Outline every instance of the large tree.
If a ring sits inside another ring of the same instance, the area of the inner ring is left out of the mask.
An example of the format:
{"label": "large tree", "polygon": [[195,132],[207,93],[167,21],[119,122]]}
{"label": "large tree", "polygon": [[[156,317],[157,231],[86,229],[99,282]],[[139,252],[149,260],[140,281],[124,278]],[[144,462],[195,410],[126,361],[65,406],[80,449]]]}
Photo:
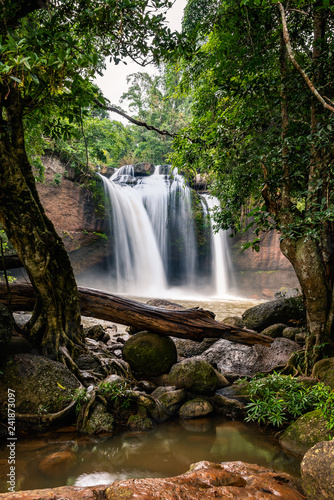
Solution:
{"label": "large tree", "polygon": [[144,65],[150,60],[156,59],[176,43],[176,38],[165,26],[162,11],[170,6],[169,0],[128,0],[121,2],[114,0],[79,0],[75,1],[59,0],[54,2],[37,0],[7,0],[0,5],[0,97],[1,107],[0,130],[0,223],[17,252],[26,269],[36,295],[36,304],[31,319],[22,332],[47,355],[65,363],[75,370],[73,358],[84,345],[77,288],[69,259],[61,239],[45,214],[36,189],[33,170],[28,158],[25,143],[25,131],[38,126],[46,115],[50,117],[49,124],[50,132],[54,135],[66,134],[66,121],[57,119],[60,113],[71,121],[80,120],[82,111],[93,103],[97,93],[92,83],[95,72],[103,70],[105,57],[109,55],[117,63],[125,57],[130,57]]}
{"label": "large tree", "polygon": [[[309,372],[314,362],[322,356],[334,353],[334,148],[334,82],[334,8],[329,0],[297,1],[226,0],[217,5],[206,0],[191,0],[188,5],[183,28],[197,41],[197,50],[192,60],[184,60],[183,89],[193,96],[193,124],[186,130],[187,138],[181,134],[175,142],[176,152],[173,160],[180,165],[188,164],[189,168],[202,170],[212,181],[212,186],[221,201],[220,223],[224,226],[240,227],[240,214],[251,211],[259,228],[279,230],[281,239],[281,250],[294,266],[305,299],[308,331],[306,343],[305,370]],[[207,12],[207,19],[199,12]],[[255,246],[260,242],[257,236]]]}

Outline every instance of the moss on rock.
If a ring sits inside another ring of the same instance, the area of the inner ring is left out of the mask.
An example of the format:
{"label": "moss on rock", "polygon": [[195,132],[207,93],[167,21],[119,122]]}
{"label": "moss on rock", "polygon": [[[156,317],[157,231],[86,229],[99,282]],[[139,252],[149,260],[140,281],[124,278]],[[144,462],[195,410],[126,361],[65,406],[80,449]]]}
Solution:
{"label": "moss on rock", "polygon": [[147,377],[152,377],[161,375],[168,372],[172,366],[177,360],[177,353],[175,345],[170,337],[144,331],[132,336],[125,344],[123,350],[123,358],[130,366],[136,375]]}

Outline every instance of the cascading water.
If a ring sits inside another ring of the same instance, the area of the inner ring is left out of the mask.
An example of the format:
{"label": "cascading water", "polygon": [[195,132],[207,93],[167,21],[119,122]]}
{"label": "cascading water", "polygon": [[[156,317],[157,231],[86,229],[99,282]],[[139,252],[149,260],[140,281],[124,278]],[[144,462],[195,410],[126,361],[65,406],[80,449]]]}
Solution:
{"label": "cascading water", "polygon": [[109,223],[110,258],[108,258],[108,288],[114,292],[157,297],[177,296],[179,292],[189,295],[204,295],[224,297],[228,295],[228,254],[223,230],[215,234],[208,217],[209,211],[215,203],[213,198],[208,196],[199,197],[185,182],[183,177],[166,165],[157,167],[152,175],[135,177],[134,167],[129,165],[120,168],[110,179],[102,176],[107,201],[106,210]]}

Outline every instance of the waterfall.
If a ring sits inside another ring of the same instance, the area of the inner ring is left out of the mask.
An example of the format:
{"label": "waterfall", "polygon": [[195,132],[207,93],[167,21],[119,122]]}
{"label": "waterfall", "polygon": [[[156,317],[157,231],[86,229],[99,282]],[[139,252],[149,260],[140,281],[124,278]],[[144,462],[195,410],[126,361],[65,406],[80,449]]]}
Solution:
{"label": "waterfall", "polygon": [[[229,272],[232,268],[232,264],[229,253],[227,243],[227,237],[228,239],[227,231],[220,229],[215,232],[213,218],[210,216],[210,222],[212,233],[214,251],[213,252],[213,273],[212,271],[214,287],[216,295],[220,297],[228,295],[230,286],[229,279]],[[218,199],[210,195],[204,194],[203,197],[207,204],[209,212],[219,208],[219,203]]]}
{"label": "waterfall", "polygon": [[199,197],[186,183],[183,176],[169,166],[156,166],[153,174],[136,177],[134,167],[127,165],[117,170],[109,180],[101,175],[106,195],[106,218],[109,224],[110,257],[107,262],[108,288],[113,291],[126,294],[158,297],[177,296],[179,291],[184,295],[217,296],[222,297],[228,295],[228,254],[224,232],[214,233],[212,225],[207,216],[215,201],[209,196]]}

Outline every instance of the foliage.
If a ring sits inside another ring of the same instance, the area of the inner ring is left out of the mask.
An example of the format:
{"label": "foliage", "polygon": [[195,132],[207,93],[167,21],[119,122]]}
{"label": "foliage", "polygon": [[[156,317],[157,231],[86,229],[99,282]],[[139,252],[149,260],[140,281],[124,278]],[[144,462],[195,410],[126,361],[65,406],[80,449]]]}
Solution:
{"label": "foliage", "polygon": [[81,387],[77,389],[76,389],[72,395],[72,399],[77,402],[76,403],[76,414],[80,414],[79,413],[81,409],[89,400],[86,389],[82,387]]}
{"label": "foliage", "polygon": [[124,409],[129,408],[133,400],[133,396],[132,396],[127,383],[125,382],[121,383],[117,382],[104,382],[99,385],[99,390],[100,394],[108,400],[113,406],[122,408]]}
{"label": "foliage", "polygon": [[275,372],[268,376],[261,375],[251,380],[248,385],[248,391],[251,402],[246,405],[247,416],[246,421],[256,421],[277,426],[282,426],[282,425],[295,420],[305,413],[317,409],[321,410],[322,415],[326,418],[328,429],[334,429],[334,390],[330,387],[322,383],[311,385],[300,379],[291,376],[281,375]]}

